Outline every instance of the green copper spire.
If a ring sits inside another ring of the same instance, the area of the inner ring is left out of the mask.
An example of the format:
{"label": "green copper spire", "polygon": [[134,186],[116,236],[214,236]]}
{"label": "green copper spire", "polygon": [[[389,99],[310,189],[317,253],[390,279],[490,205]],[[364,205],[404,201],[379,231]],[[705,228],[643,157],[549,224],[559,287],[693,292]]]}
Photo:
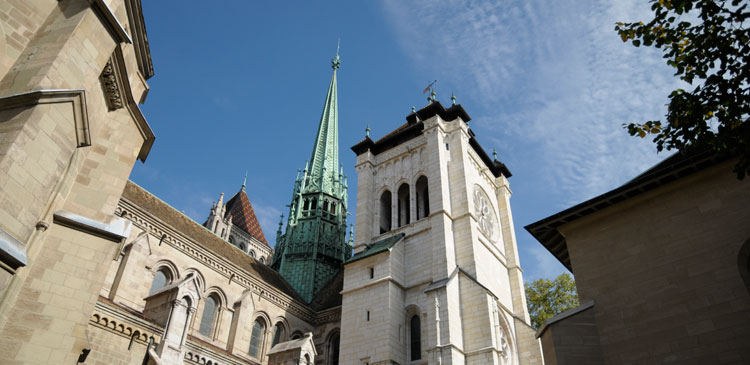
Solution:
{"label": "green copper spire", "polygon": [[338,114],[336,73],[341,64],[337,49],[336,57],[332,61],[333,74],[329,86],[314,143],[311,157],[300,175],[298,171],[294,186],[285,233],[281,234],[282,224],[280,223],[271,267],[278,271],[308,304],[338,272],[343,269],[343,263],[352,256],[352,247],[346,240],[347,196],[347,179],[338,160]]}
{"label": "green copper spire", "polygon": [[310,167],[309,174],[312,179],[314,184],[317,184],[325,193],[332,193],[332,183],[337,175],[338,157],[338,115],[336,71],[341,65],[337,49],[337,55],[332,61],[333,73],[326,98],[310,160]]}
{"label": "green copper spire", "polygon": [[243,181],[242,188],[241,186],[241,191],[245,191],[246,187],[246,183],[247,177],[248,172],[246,171]]}

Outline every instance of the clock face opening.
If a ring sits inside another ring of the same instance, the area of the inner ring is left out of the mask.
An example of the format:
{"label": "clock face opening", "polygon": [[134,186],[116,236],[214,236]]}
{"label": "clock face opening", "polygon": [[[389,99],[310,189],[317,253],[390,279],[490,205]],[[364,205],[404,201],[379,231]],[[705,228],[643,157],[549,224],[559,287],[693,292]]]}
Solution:
{"label": "clock face opening", "polygon": [[497,215],[489,197],[479,185],[475,185],[473,194],[474,208],[479,230],[483,235],[493,243],[496,243],[499,237],[498,220]]}

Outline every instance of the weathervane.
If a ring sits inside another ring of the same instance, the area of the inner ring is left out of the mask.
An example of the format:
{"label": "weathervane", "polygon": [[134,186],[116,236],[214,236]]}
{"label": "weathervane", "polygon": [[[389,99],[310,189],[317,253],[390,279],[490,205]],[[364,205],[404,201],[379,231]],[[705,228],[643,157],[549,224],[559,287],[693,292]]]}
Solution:
{"label": "weathervane", "polygon": [[428,79],[428,84],[426,88],[423,90],[423,94],[428,93],[426,92],[430,91],[430,95],[428,97],[428,103],[431,103],[435,101],[435,98],[436,94],[434,90],[433,86],[437,81],[438,80],[429,81]]}

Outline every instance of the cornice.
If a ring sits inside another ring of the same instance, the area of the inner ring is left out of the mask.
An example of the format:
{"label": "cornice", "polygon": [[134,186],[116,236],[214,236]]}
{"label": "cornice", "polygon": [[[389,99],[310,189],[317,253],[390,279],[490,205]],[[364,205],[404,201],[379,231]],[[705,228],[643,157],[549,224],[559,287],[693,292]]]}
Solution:
{"label": "cornice", "polygon": [[291,297],[258,278],[250,275],[240,267],[226,260],[205,248],[190,237],[178,231],[166,223],[144,211],[140,207],[122,197],[114,213],[122,216],[124,211],[128,217],[123,217],[131,220],[135,226],[157,237],[164,237],[162,242],[169,245],[175,249],[199,262],[228,279],[234,274],[232,281],[258,294],[263,298],[275,304],[282,309],[288,310],[298,317],[310,323],[314,323],[316,313],[305,305],[299,303]]}

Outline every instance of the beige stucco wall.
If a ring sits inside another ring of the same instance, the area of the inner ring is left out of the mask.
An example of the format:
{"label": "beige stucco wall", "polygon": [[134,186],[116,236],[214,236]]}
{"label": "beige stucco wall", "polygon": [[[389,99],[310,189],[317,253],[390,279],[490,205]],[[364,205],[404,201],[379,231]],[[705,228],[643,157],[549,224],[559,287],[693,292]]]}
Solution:
{"label": "beige stucco wall", "polygon": [[747,180],[739,182],[731,171],[732,161],[714,166],[621,203],[560,228],[566,239],[581,302],[593,299],[603,355],[606,363],[660,363],[664,362],[691,363],[750,363],[750,294],[740,277],[737,263],[740,247],[750,236],[750,185]]}

